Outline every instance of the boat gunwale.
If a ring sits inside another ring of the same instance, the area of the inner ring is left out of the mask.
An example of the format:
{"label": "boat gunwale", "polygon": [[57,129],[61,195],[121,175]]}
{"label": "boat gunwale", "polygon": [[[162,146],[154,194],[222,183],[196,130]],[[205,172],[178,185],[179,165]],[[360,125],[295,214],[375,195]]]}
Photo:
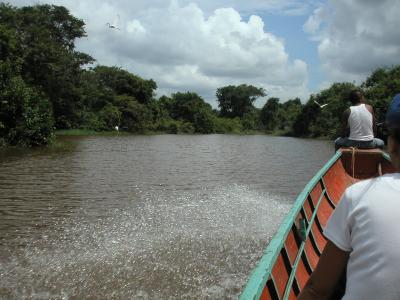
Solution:
{"label": "boat gunwale", "polygon": [[294,220],[302,208],[305,201],[312,190],[315,186],[332,166],[335,164],[342,155],[342,153],[339,149],[331,158],[312,178],[306,185],[300,194],[296,198],[291,209],[286,216],[266,248],[263,255],[255,268],[252,272],[248,281],[239,299],[259,299],[270,275],[273,267],[280,252],[293,225]]}
{"label": "boat gunwale", "polygon": [[382,154],[385,159],[389,161],[391,161],[389,154],[386,152],[382,151]]}

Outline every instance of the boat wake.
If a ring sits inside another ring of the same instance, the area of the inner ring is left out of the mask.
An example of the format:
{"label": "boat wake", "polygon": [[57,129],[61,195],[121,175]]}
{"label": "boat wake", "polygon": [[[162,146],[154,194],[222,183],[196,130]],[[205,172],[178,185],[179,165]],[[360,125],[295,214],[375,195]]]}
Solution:
{"label": "boat wake", "polygon": [[85,206],[73,217],[55,219],[53,225],[37,233],[27,234],[24,238],[5,240],[0,247],[0,298],[38,298],[42,299],[53,298],[133,298],[137,299],[170,298],[200,299],[217,298],[236,298],[247,279],[250,272],[261,256],[266,245],[290,207],[290,202],[283,197],[253,190],[241,185],[231,185],[223,188],[182,192],[160,187],[144,191],[139,187],[132,187],[129,199],[121,199],[119,208],[110,208],[103,216],[91,215],[90,205]]}

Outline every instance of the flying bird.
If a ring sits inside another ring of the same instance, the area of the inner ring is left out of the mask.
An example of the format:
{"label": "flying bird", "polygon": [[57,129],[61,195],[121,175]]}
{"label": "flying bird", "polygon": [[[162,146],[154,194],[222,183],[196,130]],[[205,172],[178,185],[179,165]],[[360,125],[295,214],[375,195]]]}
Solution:
{"label": "flying bird", "polygon": [[316,100],[313,100],[321,109],[329,104],[330,103],[321,104],[323,105],[319,104]]}
{"label": "flying bird", "polygon": [[114,21],[113,23],[109,23],[109,22],[105,24],[111,29],[114,29],[121,30],[118,25],[119,25],[120,17],[118,14],[117,17]]}

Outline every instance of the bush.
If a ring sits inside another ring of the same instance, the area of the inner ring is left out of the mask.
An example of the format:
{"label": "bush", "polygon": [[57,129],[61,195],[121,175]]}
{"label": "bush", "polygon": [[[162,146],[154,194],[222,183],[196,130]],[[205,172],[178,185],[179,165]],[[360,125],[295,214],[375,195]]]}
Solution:
{"label": "bush", "polygon": [[189,133],[190,134],[195,132],[195,129],[193,124],[192,123],[180,120],[175,120],[168,118],[170,119],[163,119],[159,122],[158,127],[154,129],[157,130],[171,134],[185,133]]}
{"label": "bush", "polygon": [[[122,129],[132,132],[143,132],[146,130],[150,129],[153,123],[152,112],[147,106],[136,101],[134,97],[129,96],[125,95],[120,95],[115,97],[114,105],[117,107],[120,114],[120,124]],[[113,113],[115,120],[118,116],[118,113],[115,110]],[[108,111],[113,110],[113,108],[109,108]]]}
{"label": "bush", "polygon": [[195,132],[208,134],[209,133],[213,133],[215,130],[215,117],[211,114],[213,113],[203,110],[194,116],[194,120],[193,124]]}
{"label": "bush", "polygon": [[102,129],[106,126],[104,122],[101,120],[99,115],[95,112],[89,112],[91,111],[87,112],[83,112],[81,115],[82,121],[81,127],[82,129],[99,131],[104,130]]}
{"label": "bush", "polygon": [[234,119],[216,117],[214,120],[215,128],[215,132],[218,133],[241,133],[243,130],[242,124],[240,118],[232,118]]}
{"label": "bush", "polygon": [[101,130],[114,130],[115,126],[119,126],[121,121],[121,113],[118,108],[110,104],[107,104],[99,113],[99,118],[101,121],[102,126]]}
{"label": "bush", "polygon": [[54,123],[50,101],[41,93],[34,89],[27,86],[20,76],[16,76],[11,78],[0,93],[0,122],[1,126],[0,131],[1,135],[7,143],[12,145],[35,146],[45,145],[51,142],[54,135],[53,130]]}
{"label": "bush", "polygon": [[242,118],[242,126],[244,130],[256,130],[260,128],[262,126],[258,123],[260,123],[260,113],[254,109],[253,110],[244,114]]}
{"label": "bush", "polygon": [[191,134],[195,132],[195,128],[193,124],[189,122],[181,121],[177,121],[178,125],[178,133],[186,133]]}

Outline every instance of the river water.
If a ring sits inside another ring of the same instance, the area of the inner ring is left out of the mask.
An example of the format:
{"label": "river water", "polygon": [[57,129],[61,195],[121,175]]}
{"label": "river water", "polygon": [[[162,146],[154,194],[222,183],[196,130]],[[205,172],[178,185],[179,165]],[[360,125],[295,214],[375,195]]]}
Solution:
{"label": "river water", "polygon": [[333,154],[332,142],[267,136],[207,135],[161,135],[156,136],[68,137],[61,138],[65,146],[52,149],[4,149],[0,151],[0,299],[236,299],[261,255],[265,247],[297,195],[312,176]]}

